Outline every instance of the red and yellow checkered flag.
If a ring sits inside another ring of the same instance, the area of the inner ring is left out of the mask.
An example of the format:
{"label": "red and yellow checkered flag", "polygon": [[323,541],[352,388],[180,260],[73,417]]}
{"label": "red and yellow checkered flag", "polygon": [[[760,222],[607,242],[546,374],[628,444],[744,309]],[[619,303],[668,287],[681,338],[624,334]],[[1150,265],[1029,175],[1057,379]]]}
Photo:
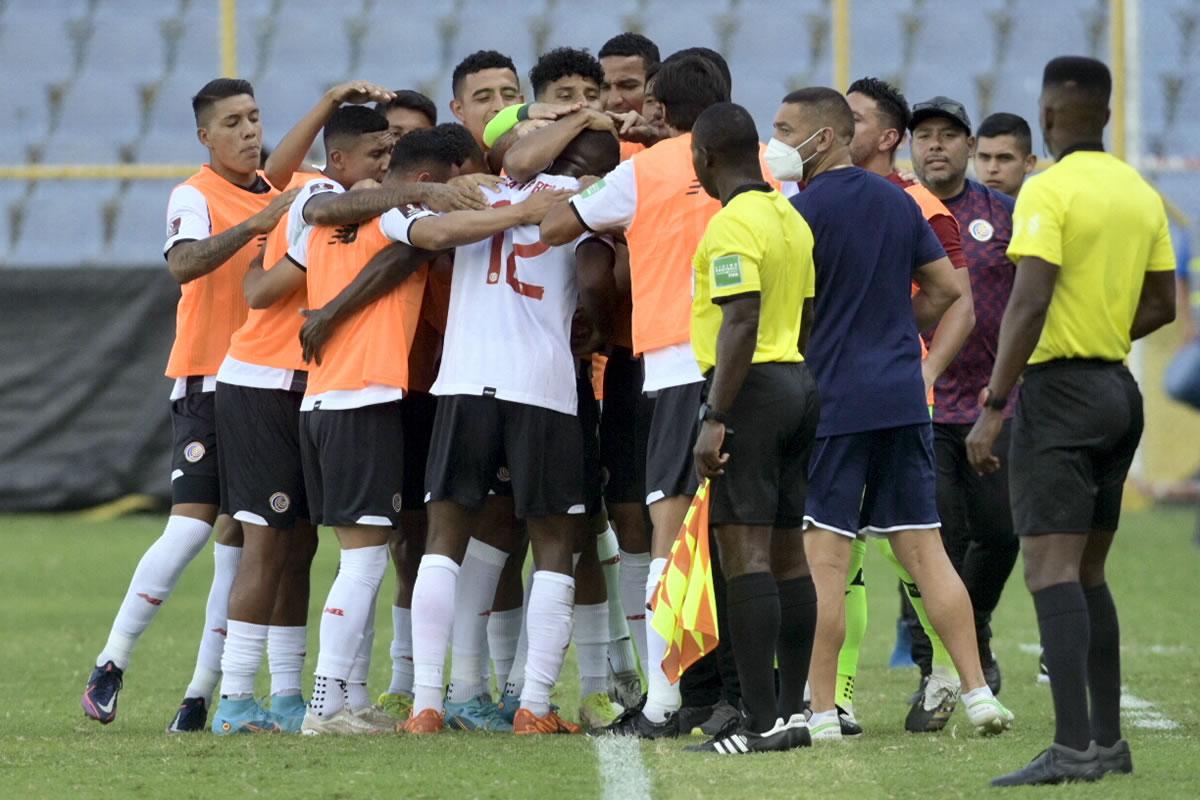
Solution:
{"label": "red and yellow checkered flag", "polygon": [[716,648],[719,640],[713,583],[709,536],[709,481],[705,480],[697,492],[670,552],[667,565],[661,577],[651,602],[653,628],[668,642],[668,649],[662,661],[662,668],[671,683],[676,683],[689,666]]}

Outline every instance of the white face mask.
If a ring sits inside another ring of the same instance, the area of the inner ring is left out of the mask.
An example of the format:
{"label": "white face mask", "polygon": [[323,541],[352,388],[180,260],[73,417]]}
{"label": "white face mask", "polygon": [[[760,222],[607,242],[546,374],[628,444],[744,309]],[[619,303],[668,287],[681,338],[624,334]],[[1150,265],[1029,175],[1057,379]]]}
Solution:
{"label": "white face mask", "polygon": [[806,159],[800,155],[799,149],[817,137],[825,129],[821,128],[794,148],[778,139],[773,137],[767,145],[764,156],[767,166],[777,181],[803,181],[806,163],[816,157],[816,151]]}

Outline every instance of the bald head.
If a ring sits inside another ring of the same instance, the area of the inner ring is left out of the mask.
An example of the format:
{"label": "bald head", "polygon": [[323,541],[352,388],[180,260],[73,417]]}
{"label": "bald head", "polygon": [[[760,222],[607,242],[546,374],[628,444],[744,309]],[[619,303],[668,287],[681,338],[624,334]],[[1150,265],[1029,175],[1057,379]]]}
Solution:
{"label": "bald head", "polygon": [[722,102],[709,107],[698,117],[693,127],[692,153],[693,165],[698,179],[708,195],[721,199],[734,185],[763,180],[758,156],[759,144],[756,126],[752,117],[744,107],[730,102]]}
{"label": "bald head", "polygon": [[840,144],[849,145],[854,136],[854,120],[852,111],[844,96],[835,90],[827,87],[808,87],[790,93],[782,100],[786,104],[795,104],[803,107],[805,117],[818,127],[829,127]]}
{"label": "bald head", "polygon": [[1052,153],[1056,155],[1075,144],[1100,142],[1110,114],[1109,105],[1112,88],[1111,73],[1105,64],[1095,59],[1077,56],[1063,56],[1051,60],[1045,67],[1040,101],[1041,111],[1040,115],[1044,138]]}

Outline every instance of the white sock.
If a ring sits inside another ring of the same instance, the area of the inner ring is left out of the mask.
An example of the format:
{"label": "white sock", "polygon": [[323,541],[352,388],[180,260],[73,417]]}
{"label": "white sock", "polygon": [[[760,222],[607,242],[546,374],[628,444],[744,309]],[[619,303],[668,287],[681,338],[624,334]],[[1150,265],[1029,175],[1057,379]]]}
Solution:
{"label": "white sock", "polygon": [[298,695],[302,692],[301,679],[307,652],[307,626],[269,626],[267,637],[268,664],[271,677],[271,687],[270,692],[271,696]]}
{"label": "white sock", "polygon": [[375,602],[375,597],[388,565],[388,550],[386,545],[341,550],[339,570],[325,602],[320,624],[318,656],[314,674],[344,682],[349,679]]}
{"label": "white sock", "polygon": [[585,605],[576,605],[574,611],[574,626],[572,637],[575,644],[580,677],[580,698],[586,697],[592,694],[607,692],[607,665],[609,607],[607,603]]}
{"label": "white sock", "polygon": [[412,629],[414,672],[414,715],[431,707],[440,713],[444,711],[442,696],[444,683],[443,670],[454,617],[454,604],[459,567],[453,560],[445,556],[428,554],[422,556],[413,590],[412,605]]}
{"label": "white sock", "polygon": [[318,716],[328,718],[338,713],[346,705],[346,685],[344,681],[327,677],[319,674],[315,676],[313,692],[309,705],[310,709]]}
{"label": "white sock", "polygon": [[211,704],[211,699],[221,675],[221,659],[225,641],[228,618],[229,595],[236,576],[243,548],[214,543],[214,574],[206,606],[205,625],[198,652],[194,673],[185,693],[185,697],[201,697]]}
{"label": "white sock", "polygon": [[993,700],[994,696],[992,690],[986,685],[985,685],[961,695],[964,707],[969,707],[975,703],[980,701]]}
{"label": "white sock", "polygon": [[[524,686],[528,651],[528,614],[526,613],[523,619],[517,642],[517,647],[504,689],[504,693],[516,697],[520,696]],[[523,609],[527,612],[529,608],[530,598],[532,587],[532,574],[524,587],[524,598]]]}
{"label": "white sock", "polygon": [[450,702],[463,703],[484,692],[484,684],[480,682],[483,660],[480,643],[486,642],[488,613],[493,604],[500,576],[509,554],[472,537],[468,544],[457,582],[452,636]]}
{"label": "white sock", "polygon": [[268,639],[268,626],[235,620],[228,620],[225,646],[222,655],[221,664],[222,680],[221,684],[222,696],[237,699],[254,696],[255,679]]}
{"label": "white sock", "polygon": [[[671,684],[660,665],[668,647],[667,643],[652,627],[652,611],[646,610],[647,659],[649,668],[647,672],[648,684],[647,700],[642,712],[651,722],[660,723],[666,720],[667,715],[678,710],[681,704],[681,696],[678,684]],[[656,558],[650,562],[645,590],[645,601],[648,607],[662,573],[666,568],[667,558]]]}
{"label": "white sock", "polygon": [[605,531],[597,537],[598,558],[605,578],[608,617],[607,622],[609,643],[606,649],[609,662],[615,672],[624,673],[636,671],[636,661],[637,657],[631,638],[620,590],[620,560],[619,547],[616,535],[611,527],[606,527]]}
{"label": "white sock", "polygon": [[[620,563],[619,590],[628,628],[635,648],[640,660],[643,675],[649,675],[646,637],[647,621],[645,606],[646,591],[650,560],[650,553],[632,553],[620,551]],[[614,664],[614,671],[622,671],[617,669]]]}
{"label": "white sock", "polygon": [[571,634],[575,581],[573,577],[545,570],[533,572],[527,624],[529,644],[524,686],[521,695],[521,707],[528,709],[538,716],[544,716],[549,710],[551,692],[558,679]]}
{"label": "white sock", "polygon": [[368,615],[364,629],[347,684],[346,698],[351,711],[356,713],[371,705],[370,696],[367,689],[367,684],[369,673],[375,633],[375,613],[376,603],[373,599]]}
{"label": "white sock", "polygon": [[487,635],[490,654],[494,666],[498,688],[503,691],[511,671],[524,618],[524,607],[519,607],[514,609],[490,613],[487,625]]}
{"label": "white sock", "polygon": [[393,638],[390,650],[393,666],[392,677],[388,692],[392,694],[404,694],[411,695],[413,691],[412,620],[411,610],[403,607],[392,606]]}
{"label": "white sock", "polygon": [[132,649],[172,591],[184,569],[204,547],[212,531],[212,524],[184,516],[170,516],[162,534],[146,551],[138,563],[124,598],[115,618],[106,644],[97,658],[97,667],[112,660],[120,670],[127,667]]}

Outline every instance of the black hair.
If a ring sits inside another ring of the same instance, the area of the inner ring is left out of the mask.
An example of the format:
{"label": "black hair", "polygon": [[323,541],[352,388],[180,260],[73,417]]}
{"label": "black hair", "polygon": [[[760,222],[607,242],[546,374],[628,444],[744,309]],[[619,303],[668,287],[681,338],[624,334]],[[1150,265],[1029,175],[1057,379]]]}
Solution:
{"label": "black hair", "polygon": [[645,36],[638,33],[628,32],[623,32],[609,39],[600,49],[597,57],[601,59],[612,56],[621,57],[641,57],[644,65],[647,69],[661,60],[659,49],[655,43]]}
{"label": "black hair", "polygon": [[984,119],[977,129],[976,137],[993,137],[1005,135],[1012,135],[1015,139],[1019,149],[1027,156],[1032,152],[1032,133],[1028,122],[1021,116],[1005,112],[998,112],[990,115]]}
{"label": "black hair", "polygon": [[845,97],[835,90],[827,87],[808,87],[791,92],[783,98],[783,102],[810,106],[816,110],[823,125],[829,126],[843,143],[849,143],[854,137],[854,122],[853,113]]}
{"label": "black hair", "polygon": [[846,93],[860,93],[874,100],[879,112],[883,116],[887,127],[895,129],[899,134],[896,147],[903,141],[904,134],[909,128],[911,120],[911,112],[908,101],[898,88],[887,82],[874,77],[864,77],[853,82]]}
{"label": "black hair", "polygon": [[552,82],[571,75],[577,75],[595,82],[598,88],[603,82],[603,69],[598,60],[586,50],[566,47],[559,47],[551,50],[540,56],[529,75],[535,98],[539,97],[544,89]]}
{"label": "black hair", "polygon": [[460,151],[453,137],[436,128],[414,131],[400,138],[393,147],[389,169],[389,173],[396,174],[407,172],[419,167],[436,167],[451,168],[459,165]]}
{"label": "black hair", "polygon": [[1061,56],[1051,60],[1046,64],[1043,76],[1043,87],[1073,83],[1081,90],[1091,95],[1093,100],[1102,100],[1107,104],[1112,91],[1112,78],[1108,67],[1102,62],[1093,58],[1078,56]]}
{"label": "black hair", "polygon": [[456,149],[457,153],[456,165],[461,166],[471,159],[481,163],[485,163],[483,153],[478,143],[468,130],[463,125],[456,123],[443,123],[436,126],[434,130],[449,140]]}
{"label": "black hair", "polygon": [[487,69],[509,69],[517,77],[517,69],[511,58],[494,50],[479,50],[467,56],[454,69],[452,75],[452,93],[454,97],[459,98],[463,82],[468,76]]}
{"label": "black hair", "polygon": [[421,92],[407,89],[395,90],[393,99],[386,102],[378,102],[374,105],[375,110],[385,115],[390,111],[397,108],[415,111],[426,116],[432,126],[437,124],[437,110],[433,101]]}
{"label": "black hair", "polygon": [[654,95],[663,106],[666,124],[679,131],[690,131],[696,120],[705,109],[717,103],[726,102],[730,99],[728,85],[722,74],[712,61],[700,56],[686,56],[679,58],[673,56],[665,60],[655,76]]}
{"label": "black hair", "polygon": [[649,85],[652,80],[656,77],[661,68],[662,64],[660,63],[655,63],[655,64],[648,66],[645,73],[645,85]]}
{"label": "black hair", "polygon": [[547,170],[547,174],[560,174],[564,168],[562,162],[570,157],[573,162],[585,164],[588,174],[603,175],[615,168],[620,163],[620,143],[611,132],[597,130],[585,129],[578,134],[563,150],[555,161]]}
{"label": "black hair", "polygon": [[689,57],[700,57],[714,64],[724,79],[727,87],[727,94],[731,95],[732,89],[732,75],[727,62],[723,56],[716,51],[706,47],[690,47],[678,51],[668,56],[668,61]]}
{"label": "black hair", "polygon": [[694,144],[730,165],[745,162],[758,163],[759,143],[757,129],[753,118],[745,108],[732,102],[714,104],[700,114],[692,129]]}
{"label": "black hair", "polygon": [[244,94],[254,98],[254,90],[251,82],[241,79],[219,78],[211,81],[204,85],[192,99],[192,107],[197,125],[202,126],[201,117],[207,114],[217,101],[231,97]]}
{"label": "black hair", "polygon": [[358,105],[344,105],[335,110],[323,128],[323,143],[327,156],[330,151],[337,148],[340,142],[350,138],[372,133],[384,132],[388,130],[387,119],[379,112],[366,106]]}

